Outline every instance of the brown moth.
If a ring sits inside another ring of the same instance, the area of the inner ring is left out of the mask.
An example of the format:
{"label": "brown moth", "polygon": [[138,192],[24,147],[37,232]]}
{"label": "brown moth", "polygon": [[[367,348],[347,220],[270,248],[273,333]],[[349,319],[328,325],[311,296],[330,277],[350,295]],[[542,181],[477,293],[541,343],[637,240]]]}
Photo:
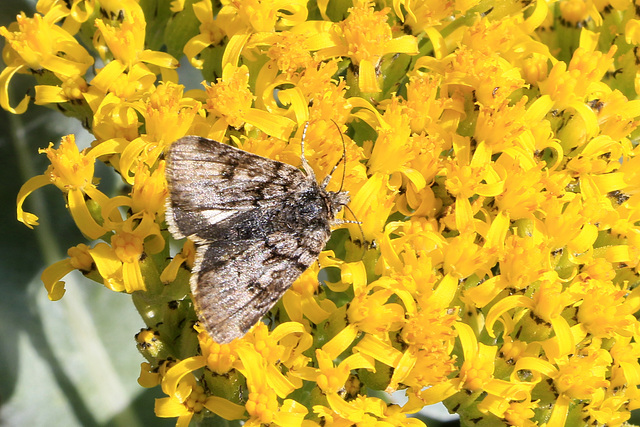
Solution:
{"label": "brown moth", "polygon": [[318,185],[313,171],[302,154],[303,171],[290,165],[253,154],[203,137],[187,136],[173,142],[166,156],[166,175],[169,191],[166,216],[170,231],[176,239],[187,238],[193,240],[197,248],[196,258],[190,281],[192,297],[200,322],[216,342],[224,344],[242,336],[267,313],[291,285],[316,259],[330,237],[332,224],[337,223],[336,215],[349,201],[348,191],[331,192],[326,190],[331,174]]}

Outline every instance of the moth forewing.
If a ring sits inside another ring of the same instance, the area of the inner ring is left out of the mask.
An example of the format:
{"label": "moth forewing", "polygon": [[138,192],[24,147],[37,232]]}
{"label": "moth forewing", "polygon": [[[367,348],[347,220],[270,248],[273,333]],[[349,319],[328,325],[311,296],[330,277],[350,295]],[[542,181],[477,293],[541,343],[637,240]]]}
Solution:
{"label": "moth forewing", "polygon": [[240,150],[213,140],[195,136],[186,136],[174,142],[167,152],[166,174],[169,191],[166,216],[170,232],[177,238],[187,237],[193,240],[197,248],[196,260],[190,281],[193,301],[200,320],[209,334],[219,343],[226,343],[242,336],[269,311],[291,285],[316,259],[330,237],[330,225],[334,223],[336,215],[349,200],[347,191],[330,192],[318,184],[310,167],[303,155],[302,164],[305,172],[290,165]]}

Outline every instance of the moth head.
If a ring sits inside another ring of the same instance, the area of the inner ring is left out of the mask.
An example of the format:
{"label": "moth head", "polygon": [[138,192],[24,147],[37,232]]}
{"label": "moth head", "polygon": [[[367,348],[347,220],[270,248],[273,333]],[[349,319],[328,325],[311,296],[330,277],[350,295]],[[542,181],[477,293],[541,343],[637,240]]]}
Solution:
{"label": "moth head", "polygon": [[328,192],[329,207],[330,213],[330,218],[335,218],[338,213],[342,208],[342,207],[350,202],[350,197],[347,191],[341,191],[337,192]]}

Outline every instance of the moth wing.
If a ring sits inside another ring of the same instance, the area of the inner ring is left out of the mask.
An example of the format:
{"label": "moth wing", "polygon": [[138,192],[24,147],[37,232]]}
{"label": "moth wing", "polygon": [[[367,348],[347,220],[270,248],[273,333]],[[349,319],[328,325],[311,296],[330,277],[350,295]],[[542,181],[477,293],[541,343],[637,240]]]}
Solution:
{"label": "moth wing", "polygon": [[305,175],[298,169],[290,165],[246,152],[210,139],[194,136],[186,136],[176,141],[170,146],[166,158],[166,175],[169,192],[166,217],[171,233],[177,238],[192,236],[203,238],[203,232],[210,226],[233,216],[241,212],[257,208],[261,209],[279,205],[284,197],[292,191],[299,191],[310,185]]}
{"label": "moth wing", "polygon": [[242,336],[267,313],[291,285],[316,259],[329,238],[329,232],[320,226],[308,232],[302,237],[283,232],[274,233],[266,240],[212,241],[199,247],[191,280],[191,289],[195,306],[201,323],[216,342],[223,344]]}

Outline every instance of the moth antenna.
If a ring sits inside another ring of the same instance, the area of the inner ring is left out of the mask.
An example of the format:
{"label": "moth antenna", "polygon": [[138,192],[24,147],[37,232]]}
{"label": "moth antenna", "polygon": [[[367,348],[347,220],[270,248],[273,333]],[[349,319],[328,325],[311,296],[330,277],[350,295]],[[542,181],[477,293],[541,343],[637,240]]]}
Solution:
{"label": "moth antenna", "polygon": [[350,223],[357,224],[359,227],[362,236],[362,240],[364,243],[365,239],[363,230],[361,226],[362,222],[357,220],[357,218],[355,214],[351,208],[347,205],[343,205],[345,209],[347,209],[356,220],[342,220],[342,223]]}
{"label": "moth antenna", "polygon": [[344,139],[344,135],[342,133],[338,124],[333,120],[331,120],[337,128],[342,140],[343,148],[343,155],[334,166],[331,171],[323,180],[321,184],[321,188],[326,188],[333,174],[337,168],[339,164],[343,161],[343,174],[341,184],[338,192],[342,192],[344,183],[344,179],[346,175],[346,144]]}
{"label": "moth antenna", "polygon": [[[344,136],[336,122],[332,120],[338,129],[340,135],[342,140],[343,148],[343,154],[340,160],[343,161],[343,174],[340,187],[338,191],[341,192],[343,189],[344,181],[346,174],[346,144],[344,138]],[[363,233],[363,237],[364,239],[364,235]],[[355,214],[354,217],[355,219]]]}
{"label": "moth antenna", "polygon": [[304,144],[306,137],[306,133],[310,123],[311,122],[307,121],[304,126],[301,138],[301,163],[303,168],[307,174],[308,176],[315,177],[315,174],[307,161],[305,156],[304,153]]}

